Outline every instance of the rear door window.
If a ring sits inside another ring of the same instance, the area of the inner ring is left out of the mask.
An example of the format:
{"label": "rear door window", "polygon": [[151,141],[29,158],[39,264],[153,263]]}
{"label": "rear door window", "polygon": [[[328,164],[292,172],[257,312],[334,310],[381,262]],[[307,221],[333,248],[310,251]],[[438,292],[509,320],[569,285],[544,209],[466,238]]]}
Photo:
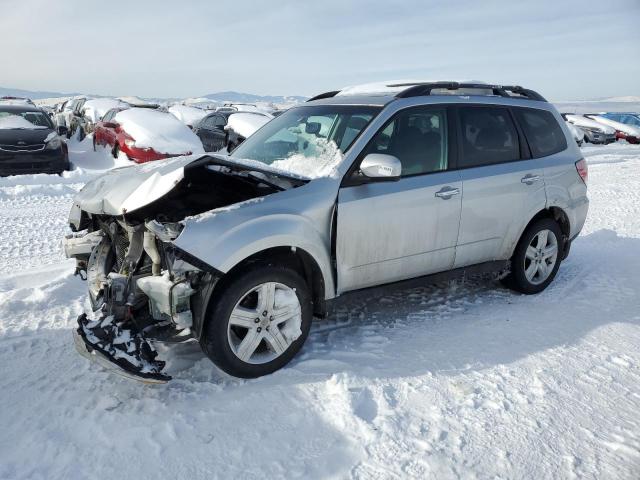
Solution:
{"label": "rear door window", "polygon": [[508,162],[520,159],[520,151],[517,131],[510,114],[507,108],[497,107],[475,106],[471,107],[462,107],[457,110],[460,122],[461,154],[459,160],[459,168],[467,168]]}
{"label": "rear door window", "polygon": [[515,108],[514,110],[516,117],[526,136],[533,157],[538,158],[543,157],[557,153],[566,149],[567,145],[564,134],[553,114],[547,111],[527,108]]}

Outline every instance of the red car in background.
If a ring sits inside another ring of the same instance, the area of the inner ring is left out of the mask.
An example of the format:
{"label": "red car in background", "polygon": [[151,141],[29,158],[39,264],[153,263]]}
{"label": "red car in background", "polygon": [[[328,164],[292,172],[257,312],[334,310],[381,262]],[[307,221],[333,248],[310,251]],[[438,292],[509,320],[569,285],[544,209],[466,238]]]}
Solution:
{"label": "red car in background", "polygon": [[153,109],[137,107],[131,108],[117,108],[109,110],[95,126],[93,141],[95,151],[97,145],[109,147],[113,156],[117,158],[120,152],[125,153],[129,159],[137,163],[142,163],[171,157],[196,153],[204,153],[201,141],[190,129],[171,114]]}

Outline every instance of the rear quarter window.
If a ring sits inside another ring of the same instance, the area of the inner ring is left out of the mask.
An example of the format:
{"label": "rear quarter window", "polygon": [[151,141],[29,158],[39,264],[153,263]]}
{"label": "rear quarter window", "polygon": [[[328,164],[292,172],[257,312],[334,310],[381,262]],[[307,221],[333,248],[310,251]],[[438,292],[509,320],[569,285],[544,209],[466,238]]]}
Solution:
{"label": "rear quarter window", "polygon": [[516,117],[525,134],[533,157],[538,158],[548,156],[562,151],[567,148],[567,144],[565,136],[554,115],[550,112],[541,110],[522,108],[514,109]]}

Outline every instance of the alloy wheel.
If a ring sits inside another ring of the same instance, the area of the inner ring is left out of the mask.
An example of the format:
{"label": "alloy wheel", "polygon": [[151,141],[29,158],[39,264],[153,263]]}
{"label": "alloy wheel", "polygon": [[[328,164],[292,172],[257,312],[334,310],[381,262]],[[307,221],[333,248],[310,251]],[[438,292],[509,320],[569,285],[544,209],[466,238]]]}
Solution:
{"label": "alloy wheel", "polygon": [[553,270],[557,261],[558,253],[558,240],[555,234],[551,230],[545,229],[539,231],[533,238],[526,250],[524,261],[524,272],[527,279],[532,285],[538,285],[542,283],[549,277]]}
{"label": "alloy wheel", "polygon": [[301,334],[302,318],[302,309],[295,290],[281,283],[273,282],[267,282],[253,288],[243,295],[234,308],[228,320],[227,333],[229,345],[234,354],[242,361],[253,364],[260,364],[267,363],[282,355]]}

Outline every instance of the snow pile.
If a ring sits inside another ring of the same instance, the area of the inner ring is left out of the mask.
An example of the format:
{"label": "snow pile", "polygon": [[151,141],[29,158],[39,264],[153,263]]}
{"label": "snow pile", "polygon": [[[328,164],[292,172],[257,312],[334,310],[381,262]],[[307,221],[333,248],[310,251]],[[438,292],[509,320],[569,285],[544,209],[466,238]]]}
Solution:
{"label": "snow pile", "polygon": [[125,108],[129,106],[128,104],[116,99],[103,98],[99,99],[94,99],[86,101],[83,107],[86,116],[91,122],[96,123],[103,117],[106,112],[114,108]]}
{"label": "snow pile", "polygon": [[273,118],[271,115],[258,114],[254,113],[236,113],[229,116],[227,127],[234,130],[233,131],[246,138],[253,134],[256,131]]}
{"label": "snow pile", "polygon": [[152,148],[159,153],[171,154],[204,153],[204,149],[200,140],[187,126],[171,114],[151,109],[139,108],[133,108],[116,113],[115,121],[135,140],[136,147],[145,148]]}
{"label": "snow pile", "polygon": [[295,154],[281,160],[274,161],[271,165],[272,167],[310,179],[324,177],[333,177],[336,173],[336,168],[342,161],[343,155],[335,143],[318,137],[315,141],[310,142],[304,154]]}
{"label": "snow pile", "polygon": [[0,115],[0,129],[45,129],[48,127],[42,126],[37,126],[30,122],[26,119],[19,115],[8,115]]}
{"label": "snow pile", "polygon": [[176,104],[168,108],[169,113],[173,114],[177,118],[186,125],[191,126],[195,125],[198,121],[208,114],[208,112],[202,109],[180,104]]}

